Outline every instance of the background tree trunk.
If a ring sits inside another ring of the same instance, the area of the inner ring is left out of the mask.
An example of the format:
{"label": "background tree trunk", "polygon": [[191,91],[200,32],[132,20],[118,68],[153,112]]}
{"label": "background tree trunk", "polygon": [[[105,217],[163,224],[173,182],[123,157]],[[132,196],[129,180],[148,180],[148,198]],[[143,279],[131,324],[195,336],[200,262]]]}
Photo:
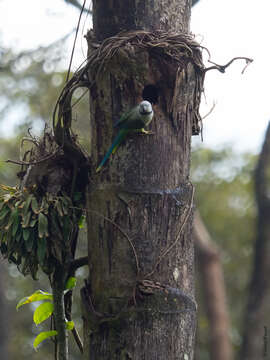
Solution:
{"label": "background tree trunk", "polygon": [[[90,95],[92,160],[92,165],[87,207],[88,211],[89,282],[82,292],[84,308],[84,359],[192,359],[196,322],[196,304],[194,300],[194,251],[191,233],[192,221],[193,188],[189,181],[190,143],[192,130],[194,99],[197,95],[194,66],[190,63],[185,64],[178,82],[174,81],[179,67],[173,62],[158,62],[149,52],[132,48],[118,53],[92,86]],[[142,29],[146,30],[189,31],[190,1],[169,0],[143,1],[93,1],[94,37],[102,40],[123,30]],[[127,110],[142,100],[142,92],[149,83],[159,90],[159,102],[154,107],[154,119],[150,127],[155,135],[130,137],[109,160],[101,173],[95,174],[95,169],[115,137],[112,124],[123,110]],[[172,96],[175,95],[175,111],[171,112]]]}
{"label": "background tree trunk", "polygon": [[268,356],[270,352],[270,348],[268,347],[270,326],[268,314],[270,310],[270,285],[269,281],[270,267],[270,213],[270,203],[269,194],[270,180],[269,176],[270,172],[270,123],[269,123],[264,142],[255,173],[255,191],[258,211],[257,230],[257,238],[254,247],[255,255],[253,269],[250,286],[243,333],[243,340],[241,352],[241,359],[250,360],[257,359]]}
{"label": "background tree trunk", "polygon": [[4,279],[6,271],[5,267],[2,261],[2,259],[0,259],[0,349],[1,359],[4,360],[8,360],[9,358],[8,354],[9,326],[9,310],[6,299],[5,300],[4,287],[5,289],[4,283],[5,279]]}
{"label": "background tree trunk", "polygon": [[199,261],[199,273],[202,284],[208,320],[209,321],[210,339],[209,347],[212,360],[232,360],[232,345],[229,337],[230,327],[230,320],[227,308],[225,284],[224,283],[223,271],[218,248],[213,242],[200,216],[199,212],[195,212],[194,225],[193,233],[196,253]]}

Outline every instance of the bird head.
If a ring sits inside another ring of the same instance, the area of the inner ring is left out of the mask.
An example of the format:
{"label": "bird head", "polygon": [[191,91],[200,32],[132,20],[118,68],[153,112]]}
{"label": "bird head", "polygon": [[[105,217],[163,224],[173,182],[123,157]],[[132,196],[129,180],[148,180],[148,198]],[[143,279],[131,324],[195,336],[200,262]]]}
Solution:
{"label": "bird head", "polygon": [[139,111],[141,115],[147,115],[152,113],[153,112],[151,103],[145,100],[143,101],[139,104]]}

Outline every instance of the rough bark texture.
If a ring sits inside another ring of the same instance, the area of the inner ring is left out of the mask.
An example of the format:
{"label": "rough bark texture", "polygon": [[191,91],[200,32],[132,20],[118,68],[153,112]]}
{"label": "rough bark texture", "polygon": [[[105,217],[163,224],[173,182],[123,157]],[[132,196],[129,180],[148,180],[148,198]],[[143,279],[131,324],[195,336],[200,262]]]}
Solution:
{"label": "rough bark texture", "polygon": [[241,352],[241,359],[251,360],[269,356],[270,350],[268,347],[270,325],[268,316],[270,309],[270,285],[269,281],[270,265],[270,209],[269,188],[270,190],[270,125],[269,123],[263,146],[255,173],[255,191],[258,211],[257,230],[257,238],[255,244],[255,254],[252,277],[250,287],[243,334],[243,342]]}
{"label": "rough bark texture", "polygon": [[193,233],[196,253],[198,255],[199,265],[199,269],[205,300],[207,315],[209,321],[210,337],[210,352],[212,360],[232,360],[232,345],[229,337],[230,325],[230,321],[226,301],[226,293],[222,267],[218,249],[212,241],[208,232],[198,212],[195,212],[194,227]]}
{"label": "rough bark texture", "polygon": [[[84,316],[85,322],[84,359],[95,359],[192,359],[196,321],[196,304],[194,300],[193,261],[193,245],[191,236],[193,188],[189,182],[190,143],[192,131],[193,104],[196,96],[195,69],[191,63],[187,63],[182,70],[180,80],[176,83],[177,63],[154,57],[147,51],[132,48],[118,54],[117,58],[113,58],[106,70],[98,75],[98,80],[91,88],[90,103],[92,134],[92,172],[88,194],[89,282],[84,293]],[[181,25],[187,31],[190,1],[162,1],[93,1],[94,33],[100,40],[113,35],[118,31],[139,28],[150,30],[156,28],[177,31]],[[146,84],[154,84],[159,90],[159,102],[154,107],[154,119],[150,127],[154,135],[129,137],[108,162],[101,173],[95,175],[95,169],[107,150],[116,134],[112,126],[122,112],[142,100],[142,92]],[[171,111],[173,94],[177,100],[174,105],[176,111]]]}
{"label": "rough bark texture", "polygon": [[173,32],[174,31],[179,32],[180,30],[187,32],[189,28],[191,1],[189,0],[108,0],[93,0],[93,22],[94,32],[98,40],[102,40],[106,38],[114,35],[121,31],[142,29],[151,31],[160,29]]}

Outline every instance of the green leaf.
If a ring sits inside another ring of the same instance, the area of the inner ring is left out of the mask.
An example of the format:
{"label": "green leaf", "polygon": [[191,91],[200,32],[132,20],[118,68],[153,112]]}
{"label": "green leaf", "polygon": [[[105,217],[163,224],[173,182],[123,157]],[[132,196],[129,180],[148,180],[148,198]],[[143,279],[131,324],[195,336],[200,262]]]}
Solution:
{"label": "green leaf", "polygon": [[23,215],[22,222],[22,227],[24,228],[28,227],[31,219],[32,212],[30,210],[27,214],[26,212],[26,215]]}
{"label": "green leaf", "polygon": [[37,276],[38,268],[38,264],[36,262],[32,261],[31,262],[29,265],[29,268],[31,275],[33,279],[34,280],[38,280]]}
{"label": "green leaf", "polygon": [[21,228],[16,234],[15,232],[16,236],[15,238],[16,242],[19,244],[20,248],[22,245],[21,241],[22,233]]}
{"label": "green leaf", "polygon": [[52,337],[56,336],[57,335],[57,331],[53,330],[50,331],[42,332],[39,334],[37,336],[34,341],[33,345],[36,351],[38,345],[46,339]]}
{"label": "green leaf", "polygon": [[32,228],[35,226],[38,220],[37,218],[32,218],[32,220],[30,222],[29,226]]}
{"label": "green leaf", "polygon": [[13,198],[13,195],[8,193],[6,194],[1,195],[1,200],[5,202],[4,203],[10,202],[8,201]]}
{"label": "green leaf", "polygon": [[79,219],[78,224],[79,228],[81,229],[85,227],[85,223],[86,217],[83,213]]}
{"label": "green leaf", "polygon": [[[30,234],[27,240],[25,240],[25,246],[27,251],[30,252],[32,251],[35,238],[35,235],[33,231],[31,230],[29,230],[29,234]],[[24,228],[23,231],[25,230]]]}
{"label": "green leaf", "polygon": [[66,329],[69,330],[73,330],[74,326],[75,326],[74,321],[66,321]]}
{"label": "green leaf", "polygon": [[21,205],[25,203],[24,202],[22,199],[19,200],[15,202],[15,207],[20,208]]}
{"label": "green leaf", "polygon": [[[8,223],[5,227],[5,231],[8,231],[11,227],[12,225],[12,235],[13,237],[16,233],[18,227],[19,219],[18,214],[18,210],[16,207],[11,213],[9,218]],[[13,226],[15,223],[15,228],[16,230],[14,234]]]}
{"label": "green leaf", "polygon": [[66,290],[70,290],[74,288],[76,285],[77,279],[74,277],[70,277],[67,281],[65,288]]}
{"label": "green leaf", "polygon": [[23,238],[25,242],[27,242],[30,236],[31,232],[29,229],[23,229]]}
{"label": "green leaf", "polygon": [[47,243],[46,238],[38,238],[37,241],[37,255],[39,263],[42,265],[44,261],[46,255],[47,247]]}
{"label": "green leaf", "polygon": [[1,184],[0,185],[1,190],[8,192],[12,194],[16,193],[18,189],[16,188],[18,187],[12,187],[7,185]]}
{"label": "green leaf", "polygon": [[17,205],[19,209],[23,209],[25,205],[26,201],[21,200],[20,202],[21,203]]}
{"label": "green leaf", "polygon": [[37,214],[39,213],[39,207],[37,199],[34,197],[33,197],[31,201],[31,206],[34,213]]}
{"label": "green leaf", "polygon": [[4,206],[6,207],[3,207],[0,213],[0,221],[1,223],[9,212],[10,212],[10,208],[8,206]]}
{"label": "green leaf", "polygon": [[12,236],[16,236],[15,235],[18,229],[19,223],[19,215],[18,210],[19,209],[15,208],[11,215],[13,220],[12,231]]}
{"label": "green leaf", "polygon": [[0,213],[5,204],[1,198],[1,195],[0,198]]}
{"label": "green leaf", "polygon": [[22,213],[23,211],[23,216],[24,218],[27,217],[28,213],[31,213],[31,211],[29,211],[29,208],[33,197],[32,193],[31,195],[28,195],[23,208]]}
{"label": "green leaf", "polygon": [[46,216],[42,213],[41,212],[38,216],[38,228],[39,238],[47,237],[49,236],[48,229],[48,220]]}
{"label": "green leaf", "polygon": [[37,301],[46,300],[53,300],[53,297],[51,293],[45,292],[41,290],[37,290],[37,291],[30,295],[31,296],[25,297],[19,301],[16,307],[17,310],[23,305]]}
{"label": "green leaf", "polygon": [[41,211],[46,214],[48,214],[49,205],[45,196],[42,198],[41,209]]}
{"label": "green leaf", "polygon": [[33,320],[35,323],[37,325],[41,323],[47,319],[52,315],[54,308],[54,306],[52,302],[44,302],[38,306],[34,312],[33,316]]}

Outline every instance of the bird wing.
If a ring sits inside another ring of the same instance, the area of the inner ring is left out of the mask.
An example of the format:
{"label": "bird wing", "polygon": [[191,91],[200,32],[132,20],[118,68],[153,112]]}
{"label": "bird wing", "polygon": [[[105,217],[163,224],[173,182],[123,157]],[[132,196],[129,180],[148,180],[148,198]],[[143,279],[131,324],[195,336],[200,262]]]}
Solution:
{"label": "bird wing", "polygon": [[122,127],[122,126],[130,117],[136,108],[137,107],[135,107],[121,115],[120,119],[114,124],[114,127]]}

